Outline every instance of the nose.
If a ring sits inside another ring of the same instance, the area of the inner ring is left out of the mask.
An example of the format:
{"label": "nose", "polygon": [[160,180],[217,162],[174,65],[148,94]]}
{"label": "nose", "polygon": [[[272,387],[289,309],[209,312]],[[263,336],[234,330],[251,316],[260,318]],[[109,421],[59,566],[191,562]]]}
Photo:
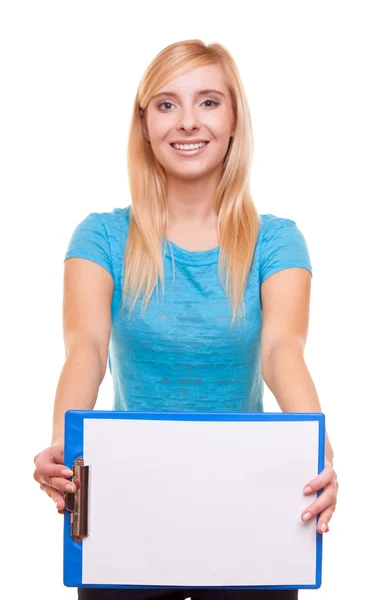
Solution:
{"label": "nose", "polygon": [[178,129],[190,130],[199,129],[200,127],[196,113],[190,108],[185,108],[182,112],[178,121],[177,126]]}

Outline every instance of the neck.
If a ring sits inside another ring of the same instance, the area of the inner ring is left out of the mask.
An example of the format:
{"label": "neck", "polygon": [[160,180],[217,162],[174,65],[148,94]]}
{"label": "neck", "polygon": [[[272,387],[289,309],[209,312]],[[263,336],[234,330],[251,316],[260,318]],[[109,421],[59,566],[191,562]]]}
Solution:
{"label": "neck", "polygon": [[181,223],[196,225],[212,225],[217,222],[217,215],[215,203],[215,196],[219,178],[218,173],[214,172],[204,179],[189,180],[185,180],[171,176],[168,177],[167,190],[167,198],[169,218],[170,225],[175,225]]}

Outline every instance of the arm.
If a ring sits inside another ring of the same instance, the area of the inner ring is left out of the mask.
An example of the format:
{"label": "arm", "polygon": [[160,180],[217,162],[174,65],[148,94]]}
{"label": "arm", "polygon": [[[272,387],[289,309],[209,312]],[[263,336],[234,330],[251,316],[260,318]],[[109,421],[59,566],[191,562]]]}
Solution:
{"label": "arm", "polygon": [[[310,304],[311,274],[307,269],[297,268],[288,268],[280,271],[270,276],[262,283],[261,290],[263,319],[262,330],[262,374],[267,386],[271,390],[283,412],[322,412],[318,396],[312,379],[304,359],[304,350],[308,329]],[[326,459],[333,465],[333,450],[326,431]]]}
{"label": "arm", "polygon": [[95,262],[81,258],[68,258],[64,265],[63,331],[66,359],[58,382],[53,413],[52,444],[64,443],[64,414],[69,409],[78,409],[89,410],[94,408],[97,398],[100,385],[106,373],[109,341],[111,328],[111,304],[113,289],[113,278],[105,268]]}

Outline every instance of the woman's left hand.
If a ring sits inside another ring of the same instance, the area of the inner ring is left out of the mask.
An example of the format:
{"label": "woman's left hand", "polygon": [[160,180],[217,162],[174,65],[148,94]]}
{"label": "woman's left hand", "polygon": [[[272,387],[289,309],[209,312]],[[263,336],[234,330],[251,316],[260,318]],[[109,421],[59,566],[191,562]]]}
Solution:
{"label": "woman's left hand", "polygon": [[[326,459],[324,469],[313,479],[306,484],[303,492],[307,495],[312,494],[323,488],[323,492],[315,500],[315,501],[304,510],[301,517],[305,522],[316,516],[317,514],[321,513],[317,525],[317,532],[322,533],[329,531],[328,524],[336,508],[337,496],[339,485],[337,481],[337,475],[333,467],[328,459]],[[307,486],[312,489],[306,491]],[[309,517],[305,518],[308,513]]]}

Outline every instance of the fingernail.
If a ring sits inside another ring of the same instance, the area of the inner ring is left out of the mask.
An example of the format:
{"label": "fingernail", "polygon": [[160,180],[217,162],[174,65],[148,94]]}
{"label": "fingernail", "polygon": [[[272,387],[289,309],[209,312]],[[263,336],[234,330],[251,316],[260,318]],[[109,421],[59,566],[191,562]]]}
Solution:
{"label": "fingernail", "polygon": [[323,533],[325,532],[327,528],[327,524],[326,523],[322,523],[321,529]]}
{"label": "fingernail", "polygon": [[73,476],[73,471],[69,469],[63,469],[61,473],[63,474],[61,475],[68,476]]}
{"label": "fingernail", "polygon": [[311,518],[311,514],[308,512],[309,513],[305,513],[304,517],[303,515],[303,520],[306,521],[310,519]]}
{"label": "fingernail", "polygon": [[312,488],[310,486],[306,486],[304,489],[304,494],[307,494],[312,493]]}

